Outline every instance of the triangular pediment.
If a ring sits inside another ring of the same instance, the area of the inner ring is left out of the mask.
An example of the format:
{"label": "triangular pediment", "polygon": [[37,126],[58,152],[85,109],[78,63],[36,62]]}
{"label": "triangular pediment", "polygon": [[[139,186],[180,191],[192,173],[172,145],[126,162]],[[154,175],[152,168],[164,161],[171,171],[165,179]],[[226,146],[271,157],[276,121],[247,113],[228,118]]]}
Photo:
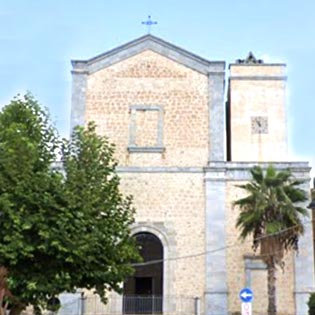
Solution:
{"label": "triangular pediment", "polygon": [[150,50],[174,61],[178,63],[186,66],[201,73],[206,74],[213,72],[223,72],[225,67],[225,62],[221,61],[210,61],[196,55],[150,34],[148,34],[97,56],[87,60],[73,60],[72,63],[74,72],[79,72],[92,73],[101,70],[114,64],[132,57],[147,50]]}

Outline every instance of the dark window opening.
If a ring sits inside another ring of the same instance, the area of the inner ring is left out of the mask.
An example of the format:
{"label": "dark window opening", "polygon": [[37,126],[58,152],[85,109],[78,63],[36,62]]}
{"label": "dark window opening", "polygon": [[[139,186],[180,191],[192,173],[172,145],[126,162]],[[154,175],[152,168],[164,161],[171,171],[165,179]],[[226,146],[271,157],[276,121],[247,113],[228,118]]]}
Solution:
{"label": "dark window opening", "polygon": [[[163,303],[163,247],[161,241],[153,234],[145,232],[136,234],[135,237],[137,243],[144,263],[148,263],[142,266],[136,266],[134,275],[126,280],[124,284],[123,313],[128,314],[157,314],[162,313]],[[157,261],[158,262],[150,263],[153,261]]]}

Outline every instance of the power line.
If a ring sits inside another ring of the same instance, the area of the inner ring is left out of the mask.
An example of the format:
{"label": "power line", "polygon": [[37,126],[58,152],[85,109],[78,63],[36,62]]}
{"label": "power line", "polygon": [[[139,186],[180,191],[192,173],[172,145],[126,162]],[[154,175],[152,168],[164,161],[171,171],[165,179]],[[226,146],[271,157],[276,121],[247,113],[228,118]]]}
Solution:
{"label": "power line", "polygon": [[[208,254],[217,252],[231,248],[240,246],[248,242],[260,241],[267,238],[276,236],[296,228],[302,225],[303,226],[306,224],[312,223],[315,220],[311,219],[313,220],[305,220],[302,224],[298,224],[288,228],[283,229],[277,232],[259,237],[255,239],[249,239],[242,242],[235,242],[232,244],[216,248],[216,249],[205,251],[198,253],[180,256],[175,257],[171,257],[167,259],[159,259],[148,261],[141,263],[135,263],[131,265],[134,267],[141,267],[169,261],[179,260],[193,258],[207,255]],[[266,256],[272,254],[271,252],[268,254],[256,256],[259,257]]]}

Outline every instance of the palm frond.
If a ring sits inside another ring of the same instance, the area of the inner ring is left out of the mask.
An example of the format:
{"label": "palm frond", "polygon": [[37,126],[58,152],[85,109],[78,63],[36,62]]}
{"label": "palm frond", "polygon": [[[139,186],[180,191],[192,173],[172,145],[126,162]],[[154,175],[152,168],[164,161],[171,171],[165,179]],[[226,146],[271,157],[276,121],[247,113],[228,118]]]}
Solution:
{"label": "palm frond", "polygon": [[283,257],[283,250],[298,249],[298,238],[304,231],[301,218],[307,215],[307,210],[297,203],[305,201],[307,197],[306,192],[298,186],[304,182],[295,179],[289,169],[278,171],[270,164],[265,171],[259,166],[254,166],[251,170],[252,180],[248,183],[236,186],[247,192],[246,196],[234,201],[233,205],[238,207],[240,211],[239,215],[236,221],[236,227],[240,232],[239,236],[242,240],[252,235],[254,251],[260,245],[260,250],[266,254],[266,251],[272,249],[271,254],[276,248],[279,253],[276,260],[280,265]]}

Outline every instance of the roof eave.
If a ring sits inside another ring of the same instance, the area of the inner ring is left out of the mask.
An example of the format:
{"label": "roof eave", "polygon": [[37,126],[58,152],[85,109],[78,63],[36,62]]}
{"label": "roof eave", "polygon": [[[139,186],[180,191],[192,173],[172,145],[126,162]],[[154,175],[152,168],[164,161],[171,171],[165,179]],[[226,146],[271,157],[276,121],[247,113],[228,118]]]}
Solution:
{"label": "roof eave", "polygon": [[71,62],[74,70],[87,70],[90,72],[94,72],[130,57],[142,51],[150,49],[167,57],[203,73],[216,72],[224,72],[225,68],[225,61],[210,61],[179,47],[150,34],[148,34],[101,54],[87,60],[72,60]]}

